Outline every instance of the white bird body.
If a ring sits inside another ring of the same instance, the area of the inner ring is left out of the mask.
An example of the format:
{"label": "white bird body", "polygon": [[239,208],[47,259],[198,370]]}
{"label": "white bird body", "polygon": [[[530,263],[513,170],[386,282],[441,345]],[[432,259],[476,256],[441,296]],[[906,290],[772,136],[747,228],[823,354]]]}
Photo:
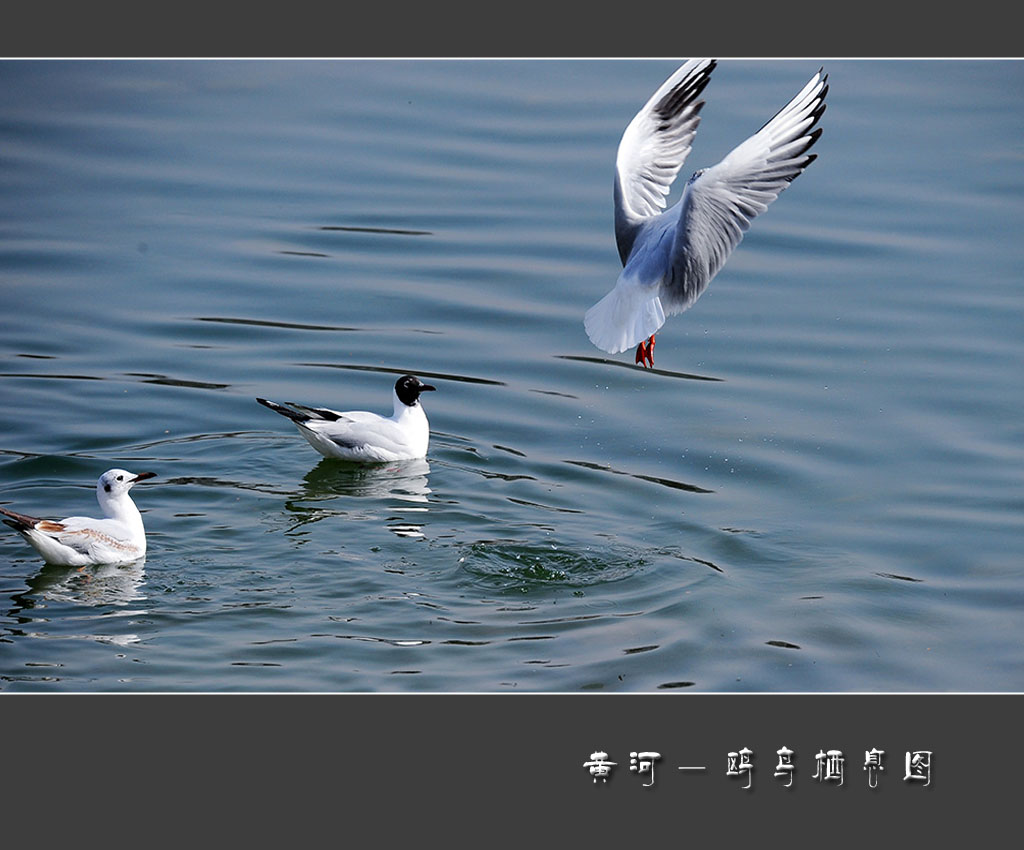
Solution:
{"label": "white bird body", "polygon": [[58,521],[45,520],[19,513],[0,507],[0,513],[9,518],[2,521],[16,530],[35,548],[48,564],[75,567],[91,565],[129,563],[140,559],[146,555],[146,539],[142,516],[129,495],[129,491],[136,482],[155,476],[148,472],[133,474],[121,469],[112,469],[104,473],[97,482],[97,499],[104,515],[99,519],[75,516]]}
{"label": "white bird body", "polygon": [[387,462],[425,457],[429,443],[429,423],[419,398],[420,392],[436,390],[433,386],[424,384],[412,375],[405,375],[397,381],[393,393],[393,414],[390,418],[366,411],[341,412],[325,408],[313,408],[291,402],[285,405],[259,398],[258,402],[293,421],[304,438],[321,454],[327,457],[360,462]]}
{"label": "white bird body", "polygon": [[696,301],[740,241],[751,223],[816,157],[806,152],[822,133],[814,127],[824,111],[828,77],[819,71],[790,103],[716,165],[693,173],[677,203],[665,211],[665,198],[691,148],[704,102],[698,100],[716,63],[712,60],[690,60],[669,77],[627,126],[618,148],[614,189],[616,240],[623,268],[614,288],[585,314],[584,325],[589,338],[600,349],[616,354],[638,344],[636,363],[653,366],[654,335],[669,316],[685,311]]}

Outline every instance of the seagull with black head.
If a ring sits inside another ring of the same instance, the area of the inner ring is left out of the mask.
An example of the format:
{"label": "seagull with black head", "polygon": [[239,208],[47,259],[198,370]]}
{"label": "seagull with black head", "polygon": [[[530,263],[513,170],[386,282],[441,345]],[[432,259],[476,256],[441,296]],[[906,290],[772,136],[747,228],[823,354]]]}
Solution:
{"label": "seagull with black head", "polygon": [[341,412],[322,407],[309,407],[292,402],[282,404],[257,397],[257,402],[292,420],[304,438],[321,454],[327,457],[360,462],[387,462],[426,457],[429,441],[429,423],[420,400],[421,392],[436,390],[434,386],[424,383],[412,374],[405,374],[396,381],[393,391],[393,414],[389,417],[366,411]]}

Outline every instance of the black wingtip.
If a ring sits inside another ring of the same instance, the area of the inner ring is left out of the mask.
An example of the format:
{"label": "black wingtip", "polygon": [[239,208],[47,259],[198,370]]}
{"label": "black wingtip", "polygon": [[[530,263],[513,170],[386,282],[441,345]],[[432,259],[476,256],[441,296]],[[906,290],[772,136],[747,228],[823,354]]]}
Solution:
{"label": "black wingtip", "polygon": [[[709,83],[710,75],[717,65],[717,61],[712,59],[708,64],[696,72],[689,75],[679,82],[676,87],[667,94],[657,106],[657,110],[663,122],[670,122],[688,108],[692,116],[697,116],[705,102],[697,100]],[[670,128],[671,123],[663,123],[662,130]]]}
{"label": "black wingtip", "polygon": [[328,421],[336,421],[343,417],[341,414],[324,408],[314,408],[292,401],[285,403],[296,412],[304,417],[302,421],[309,421],[313,419],[318,419]]}
{"label": "black wingtip", "polygon": [[284,406],[266,399],[257,397],[256,401],[260,404],[272,410],[277,413],[290,419],[296,422],[302,422],[308,420],[308,416],[300,414]]}

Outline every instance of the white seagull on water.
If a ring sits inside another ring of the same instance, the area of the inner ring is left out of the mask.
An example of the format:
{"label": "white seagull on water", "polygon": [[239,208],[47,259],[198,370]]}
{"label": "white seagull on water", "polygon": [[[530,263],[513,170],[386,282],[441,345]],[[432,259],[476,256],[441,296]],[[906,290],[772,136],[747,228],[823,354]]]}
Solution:
{"label": "white seagull on water", "polygon": [[614,189],[616,241],[624,268],[612,290],[586,313],[584,323],[589,338],[599,349],[617,354],[637,344],[635,363],[653,367],[654,334],[663,326],[666,316],[680,313],[692,306],[741,240],[750,223],[817,157],[807,152],[823,131],[814,128],[825,109],[827,78],[822,68],[782,110],[717,164],[692,174],[679,201],[667,211],[665,197],[691,149],[704,101],[698,99],[717,63],[713,60],[689,60],[667,79],[626,127],[618,148]]}
{"label": "white seagull on water", "polygon": [[7,517],[3,522],[16,530],[35,548],[48,564],[75,567],[91,565],[129,563],[142,558],[146,552],[146,538],[141,514],[130,497],[129,490],[139,481],[154,477],[155,473],[145,472],[135,474],[116,468],[104,473],[97,482],[96,496],[105,517],[101,519],[74,516],[58,521],[45,520],[22,514],[0,507],[0,513]]}
{"label": "white seagull on water", "polygon": [[326,457],[363,462],[387,462],[425,457],[429,440],[429,423],[418,396],[424,391],[435,391],[435,387],[424,383],[408,373],[397,380],[393,393],[393,416],[387,417],[365,411],[340,412],[324,408],[312,408],[290,402],[285,405],[259,398],[257,402],[294,421],[299,431],[312,447]]}

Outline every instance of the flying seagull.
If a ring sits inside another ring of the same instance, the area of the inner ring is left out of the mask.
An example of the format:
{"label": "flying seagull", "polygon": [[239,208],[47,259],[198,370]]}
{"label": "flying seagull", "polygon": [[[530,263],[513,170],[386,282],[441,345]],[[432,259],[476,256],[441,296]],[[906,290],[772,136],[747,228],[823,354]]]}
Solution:
{"label": "flying seagull", "polygon": [[694,304],[742,238],[751,223],[817,156],[808,152],[823,130],[815,127],[825,109],[827,77],[821,68],[795,97],[766,124],[714,166],[696,171],[688,180],[679,201],[667,211],[665,197],[691,149],[704,101],[699,99],[717,62],[701,59],[688,61],[667,79],[626,127],[618,148],[614,186],[615,234],[623,270],[611,291],[586,312],[584,326],[593,345],[614,355],[637,345],[635,363],[652,367],[655,336],[667,316],[683,312]]}

